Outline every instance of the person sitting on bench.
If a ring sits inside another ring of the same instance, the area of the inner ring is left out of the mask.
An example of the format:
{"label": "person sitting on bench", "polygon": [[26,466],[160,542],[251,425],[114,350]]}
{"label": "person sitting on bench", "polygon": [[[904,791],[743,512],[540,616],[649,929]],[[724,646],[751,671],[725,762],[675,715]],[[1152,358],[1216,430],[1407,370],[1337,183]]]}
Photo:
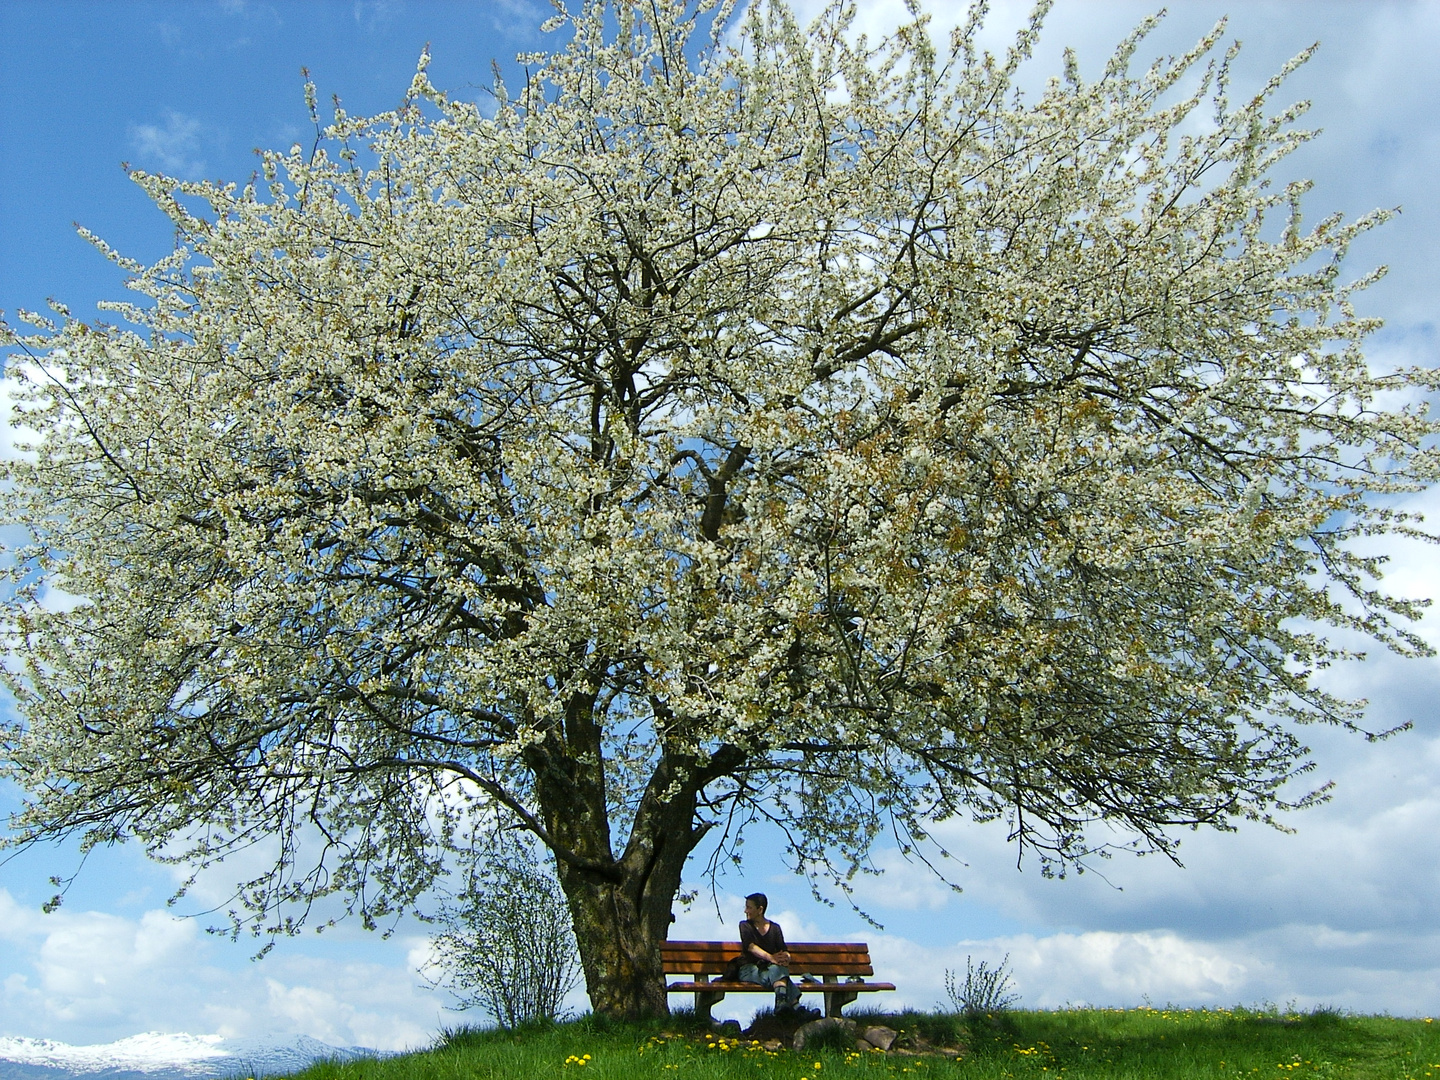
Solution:
{"label": "person sitting on bench", "polygon": [[745,905],[746,919],[739,924],[742,953],[738,974],[739,981],[758,984],[776,989],[775,1006],[776,1011],[793,1008],[801,997],[801,991],[790,978],[788,970],[789,958],[782,930],[778,923],[767,919],[768,898],[762,892],[746,896]]}

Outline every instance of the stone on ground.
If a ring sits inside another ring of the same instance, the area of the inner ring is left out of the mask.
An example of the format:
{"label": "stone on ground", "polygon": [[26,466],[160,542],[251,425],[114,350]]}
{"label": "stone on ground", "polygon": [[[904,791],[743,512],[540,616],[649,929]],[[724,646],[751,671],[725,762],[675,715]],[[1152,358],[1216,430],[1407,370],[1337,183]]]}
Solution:
{"label": "stone on ground", "polygon": [[835,1030],[842,1030],[853,1036],[857,1026],[855,1021],[842,1017],[824,1017],[802,1025],[795,1033],[792,1044],[795,1051],[803,1050],[808,1042],[819,1039],[829,1032]]}

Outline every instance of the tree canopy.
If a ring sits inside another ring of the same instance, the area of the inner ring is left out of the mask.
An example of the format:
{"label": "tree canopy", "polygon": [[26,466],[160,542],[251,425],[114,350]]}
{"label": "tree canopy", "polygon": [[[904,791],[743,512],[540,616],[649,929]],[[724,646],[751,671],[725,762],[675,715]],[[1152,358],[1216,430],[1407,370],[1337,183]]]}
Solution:
{"label": "tree canopy", "polygon": [[4,329],[29,449],[5,467],[4,514],[34,541],[14,553],[6,618],[18,719],[3,721],[4,771],[30,793],[9,843],[80,834],[88,845],[135,839],[157,856],[199,866],[260,842],[275,861],[238,891],[234,924],[292,930],[320,897],[338,897],[369,924],[416,906],[484,824],[527,829],[555,855],[596,1010],[638,1016],[666,1008],[658,951],[687,859],[707,834],[722,860],[749,822],[782,828],[796,867],[844,888],[883,829],[912,851],[938,821],[1006,819],[1015,841],[1058,868],[1092,851],[1102,821],[1147,850],[1173,851],[1176,827],[1265,819],[1324,794],[1287,785],[1310,768],[1297,724],[1360,724],[1360,709],[1317,688],[1315,672],[1344,653],[1332,631],[1359,631],[1403,653],[1425,648],[1405,627],[1418,605],[1387,597],[1354,539],[1419,528],[1384,501],[1434,482],[1433,370],[1371,371],[1362,348],[1376,321],[1357,316],[1340,263],[1351,240],[1387,216],[1301,222],[1302,183],[1276,181],[1277,165],[1309,136],[1272,100],[1292,62],[1257,96],[1233,103],[1221,26],[1185,55],[1130,71],[1149,21],[1087,82],[1074,59],[1032,102],[1015,89],[1043,9],[1003,58],[977,49],[981,7],[939,47],[920,16],[874,45],[852,34],[844,2],[804,31],[781,3],[587,3],[551,21],[572,37],[483,107],[439,92],[420,68],[401,107],[371,118],[336,112],[311,146],[266,152],[250,184],[192,183],[132,172],[178,230],[174,254],[144,266],[94,242],[130,273],[139,302],[112,305],[121,325],[27,315],[33,330]]}

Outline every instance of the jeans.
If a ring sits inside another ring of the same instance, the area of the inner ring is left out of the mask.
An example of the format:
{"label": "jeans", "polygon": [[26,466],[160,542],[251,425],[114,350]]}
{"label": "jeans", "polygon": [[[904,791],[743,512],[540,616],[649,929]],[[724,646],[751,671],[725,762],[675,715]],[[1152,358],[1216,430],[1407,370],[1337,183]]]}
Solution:
{"label": "jeans", "polygon": [[776,989],[776,1007],[792,1006],[800,999],[801,990],[789,979],[788,968],[774,964],[766,964],[762,967],[754,963],[744,963],[739,968],[739,981],[758,984]]}

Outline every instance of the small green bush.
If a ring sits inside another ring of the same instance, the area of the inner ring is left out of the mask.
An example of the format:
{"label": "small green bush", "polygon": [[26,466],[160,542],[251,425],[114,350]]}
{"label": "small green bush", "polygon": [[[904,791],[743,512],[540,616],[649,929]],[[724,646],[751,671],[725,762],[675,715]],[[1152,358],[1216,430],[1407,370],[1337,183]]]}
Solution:
{"label": "small green bush", "polygon": [[959,982],[957,974],[949,969],[945,970],[945,983],[948,995],[958,1011],[972,1021],[1004,1013],[1017,1003],[1019,998],[1013,987],[1008,969],[1008,953],[993,970],[982,960],[977,966],[968,955],[964,983]]}

